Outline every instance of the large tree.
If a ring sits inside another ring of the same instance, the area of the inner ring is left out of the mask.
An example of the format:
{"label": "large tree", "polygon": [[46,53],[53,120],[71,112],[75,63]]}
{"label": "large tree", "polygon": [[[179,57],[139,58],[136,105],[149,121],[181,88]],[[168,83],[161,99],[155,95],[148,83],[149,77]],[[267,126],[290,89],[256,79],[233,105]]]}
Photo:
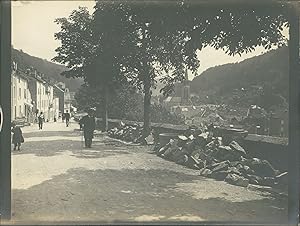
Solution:
{"label": "large tree", "polygon": [[[101,102],[99,101],[95,102],[96,106],[102,109],[103,115],[103,129],[107,131],[108,125],[107,119],[108,113],[108,96],[109,90],[113,88],[121,82],[122,80],[119,75],[119,65],[117,62],[116,53],[119,53],[120,49],[120,43],[118,38],[120,33],[120,30],[117,23],[110,22],[114,20],[120,21],[121,19],[117,14],[118,9],[114,9],[105,11],[104,20],[101,19],[95,20],[93,15],[90,15],[87,8],[79,7],[79,9],[72,12],[68,18],[59,18],[54,21],[61,26],[61,31],[55,34],[55,38],[61,41],[61,46],[56,49],[57,56],[52,59],[55,61],[64,64],[70,69],[61,74],[67,77],[80,77],[84,78],[85,82],[89,84],[89,88],[100,92],[103,98]],[[98,34],[100,30],[101,35]],[[104,21],[110,21],[108,23]]]}
{"label": "large tree", "polygon": [[287,43],[282,34],[282,29],[287,20],[284,14],[285,6],[274,3],[267,13],[261,4],[259,7],[241,5],[232,7],[225,5],[211,6],[181,1],[168,2],[144,1],[135,2],[105,1],[99,0],[96,4],[94,16],[92,17],[82,9],[73,12],[68,20],[64,18],[56,21],[62,25],[62,31],[55,36],[62,41],[62,46],[56,50],[60,54],[54,59],[62,63],[66,63],[71,70],[67,73],[84,76],[90,84],[102,84],[104,89],[108,88],[111,81],[125,79],[144,91],[144,136],[149,132],[150,116],[151,88],[155,86],[155,82],[159,79],[166,84],[162,92],[167,95],[172,91],[175,82],[182,81],[185,69],[187,68],[195,72],[200,64],[196,51],[208,46],[212,46],[217,49],[222,49],[227,53],[231,55],[252,51],[258,45],[270,48],[274,45],[281,45]]}
{"label": "large tree", "polygon": [[[283,26],[287,24],[287,19],[285,16],[285,6],[280,4],[273,4],[267,14],[263,6],[255,7],[241,5],[232,7],[224,6],[213,6],[208,7],[204,5],[179,1],[171,2],[147,2],[143,1],[138,3],[132,4],[127,3],[127,14],[130,19],[130,31],[136,35],[123,62],[124,69],[126,76],[138,86],[142,87],[144,94],[144,131],[146,135],[149,130],[150,118],[150,112],[151,90],[158,78],[166,85],[162,90],[164,94],[171,94],[175,83],[184,79],[184,71],[187,68],[194,72],[198,69],[200,62],[195,52],[207,46],[211,46],[217,49],[222,49],[230,55],[240,54],[252,51],[259,45],[269,49],[274,45],[280,46],[286,44],[286,40],[282,34]],[[105,5],[105,2],[99,0],[98,5]]]}

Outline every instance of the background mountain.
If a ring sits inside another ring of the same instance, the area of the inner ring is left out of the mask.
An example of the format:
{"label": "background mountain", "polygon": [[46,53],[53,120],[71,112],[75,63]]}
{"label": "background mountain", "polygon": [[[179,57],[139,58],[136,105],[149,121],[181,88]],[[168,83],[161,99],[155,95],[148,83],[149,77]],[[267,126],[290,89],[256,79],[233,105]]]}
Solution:
{"label": "background mountain", "polygon": [[39,72],[50,78],[52,80],[59,82],[64,82],[69,89],[73,92],[77,91],[83,82],[83,80],[81,79],[77,79],[67,78],[61,75],[61,72],[68,70],[65,66],[53,63],[43,59],[36,57],[30,55],[20,50],[17,50],[12,48],[12,60],[18,63],[18,68],[24,71],[29,68],[32,67],[36,69]]}
{"label": "background mountain", "polygon": [[273,107],[282,105],[287,106],[289,89],[288,85],[289,65],[289,56],[287,47],[283,47],[278,49],[270,51],[262,55],[251,58],[238,63],[227,64],[210,68],[197,77],[195,77],[191,83],[191,92],[197,94],[199,103],[207,102],[220,104],[220,103],[243,106],[247,107],[251,104],[257,104],[269,110]]}

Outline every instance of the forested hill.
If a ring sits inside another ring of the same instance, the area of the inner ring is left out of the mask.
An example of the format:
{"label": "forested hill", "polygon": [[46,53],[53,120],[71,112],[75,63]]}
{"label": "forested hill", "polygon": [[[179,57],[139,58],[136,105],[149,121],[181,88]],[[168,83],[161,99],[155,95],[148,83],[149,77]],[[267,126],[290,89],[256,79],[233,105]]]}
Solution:
{"label": "forested hill", "polygon": [[226,102],[235,93],[240,94],[236,91],[243,90],[248,90],[247,96],[247,101],[252,102],[256,100],[251,100],[252,96],[256,96],[257,87],[263,88],[265,95],[267,91],[269,94],[270,101],[275,101],[271,98],[275,96],[279,96],[284,99],[288,100],[288,85],[289,63],[288,47],[283,47],[276,50],[272,50],[262,55],[251,58],[238,63],[227,64],[210,68],[202,73],[202,74],[194,78],[191,85],[191,92],[199,94],[207,94],[216,98],[214,99],[222,99]]}
{"label": "forested hill", "polygon": [[37,57],[31,56],[30,55],[19,50],[13,49],[12,50],[12,60],[18,63],[18,68],[25,71],[26,69],[31,67],[35,68],[38,72],[42,73],[47,77],[48,77],[53,80],[59,82],[64,82],[68,88],[72,91],[76,91],[80,86],[82,84],[82,80],[80,79],[70,79],[65,77],[61,75],[61,71],[62,72],[68,69],[65,66],[53,63],[43,59]]}

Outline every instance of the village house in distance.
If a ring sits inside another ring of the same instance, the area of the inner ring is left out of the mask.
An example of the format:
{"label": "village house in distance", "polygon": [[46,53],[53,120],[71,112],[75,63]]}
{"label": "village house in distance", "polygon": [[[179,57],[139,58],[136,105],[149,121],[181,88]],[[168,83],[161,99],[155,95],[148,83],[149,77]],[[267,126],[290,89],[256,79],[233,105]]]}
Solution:
{"label": "village house in distance", "polygon": [[53,122],[55,118],[58,119],[62,113],[67,111],[71,112],[72,108],[71,102],[72,102],[71,96],[69,90],[64,83],[60,82],[53,82],[46,78],[40,73],[33,69],[29,69],[25,72],[18,69],[18,66],[16,62],[12,62],[11,89],[11,120],[16,122],[21,125],[29,125],[32,123],[36,122],[38,114],[41,112],[43,112],[45,116],[45,121]]}

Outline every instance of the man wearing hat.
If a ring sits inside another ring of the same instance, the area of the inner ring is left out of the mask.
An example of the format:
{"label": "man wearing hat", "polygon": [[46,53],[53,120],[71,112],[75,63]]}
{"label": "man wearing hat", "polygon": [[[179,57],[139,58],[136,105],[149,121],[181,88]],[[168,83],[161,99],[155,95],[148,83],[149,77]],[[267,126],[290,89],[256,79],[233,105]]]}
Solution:
{"label": "man wearing hat", "polygon": [[82,118],[79,123],[84,132],[85,146],[85,147],[90,148],[91,148],[92,142],[92,140],[94,136],[94,132],[96,124],[95,121],[95,115],[94,117],[95,109],[93,108],[91,108],[87,111],[88,113],[89,114],[83,117]]}

